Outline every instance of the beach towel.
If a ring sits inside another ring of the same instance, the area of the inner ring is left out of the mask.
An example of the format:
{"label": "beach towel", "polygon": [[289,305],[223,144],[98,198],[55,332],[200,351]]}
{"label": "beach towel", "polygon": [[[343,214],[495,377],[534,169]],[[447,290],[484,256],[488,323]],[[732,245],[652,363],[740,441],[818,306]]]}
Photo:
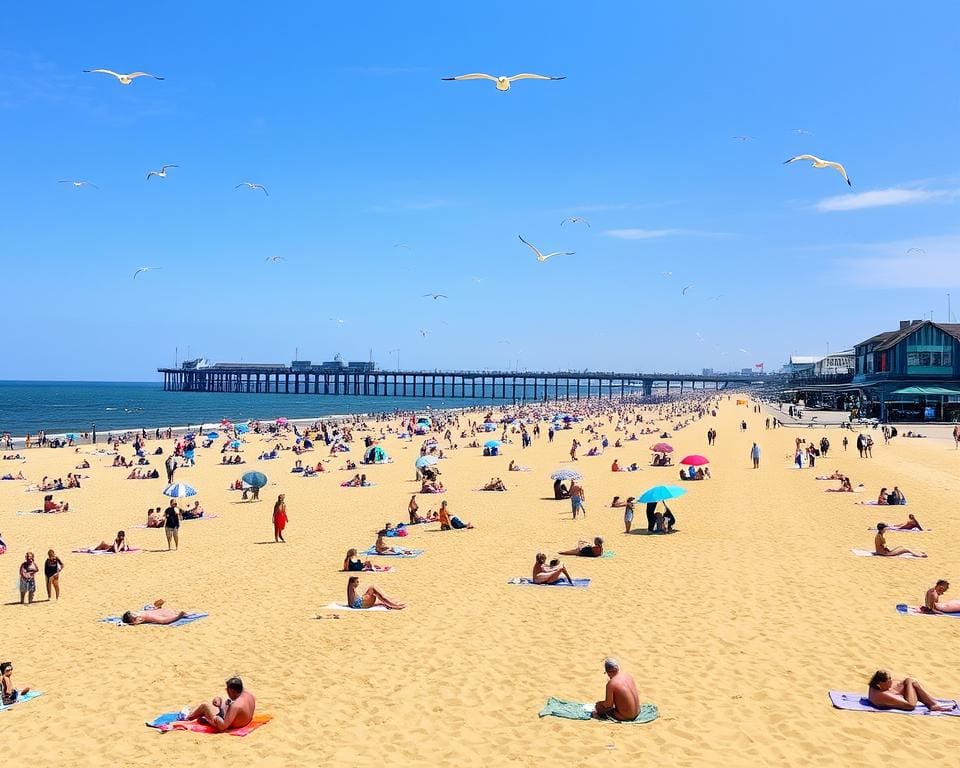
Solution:
{"label": "beach towel", "polygon": [[875,500],[871,501],[855,502],[860,505],[875,506],[881,506],[894,507],[907,506],[907,503],[897,505],[885,504],[880,504]]}
{"label": "beach towel", "polygon": [[[539,717],[553,716],[567,719],[582,720],[590,720],[594,705],[590,704],[571,701],[550,697],[543,708],[539,713]],[[639,724],[650,723],[658,718],[659,712],[656,704],[644,703],[640,707],[637,717],[630,721],[621,721],[611,718],[603,718],[599,721],[628,724],[626,723]]]}
{"label": "beach towel", "polygon": [[525,577],[517,577],[512,579],[508,580],[507,584],[541,587],[550,587],[585,588],[589,586],[591,578],[582,578],[574,579],[572,585],[564,579],[551,584],[537,584],[530,579]]}
{"label": "beach towel", "polygon": [[884,709],[873,706],[866,697],[859,693],[849,693],[834,691],[829,691],[829,697],[834,707],[845,710],[852,711],[883,713],[889,713],[909,715],[944,716],[960,716],[960,705],[954,700],[936,699],[939,704],[953,705],[954,709],[946,712],[931,712],[923,704],[918,704],[916,709],[910,711],[893,709]]}
{"label": "beach towel", "polygon": [[[932,530],[928,528],[922,529],[902,529],[891,527],[887,527],[885,532],[912,533],[919,533],[928,532]],[[865,530],[876,533],[876,527],[872,527]]]}
{"label": "beach towel", "polygon": [[131,548],[118,553],[108,550],[97,550],[86,548],[81,549],[76,549],[71,552],[81,554],[100,555],[130,554],[142,552],[141,548]]}
{"label": "beach towel", "polygon": [[943,616],[947,617],[960,618],[960,613],[928,613],[924,611],[921,611],[919,607],[909,606],[905,604],[897,604],[896,609],[900,614],[905,615],[932,616]]}
{"label": "beach towel", "polygon": [[[149,727],[156,729],[161,733],[165,733],[175,730],[182,730],[200,734],[217,734],[218,732],[210,726],[195,720],[178,720],[179,712],[163,713],[151,721],[144,723]],[[244,727],[222,732],[233,736],[245,736],[272,720],[272,715],[255,715],[251,722]]]}
{"label": "beach towel", "polygon": [[[137,625],[135,626],[150,626],[173,627],[179,627],[207,617],[209,613],[188,613],[187,615],[173,623],[166,625],[151,624]],[[122,621],[122,617],[118,616],[110,616],[97,620],[101,623],[109,623],[118,626],[132,626],[126,624]]]}
{"label": "beach towel", "polygon": [[423,552],[423,550],[410,550],[410,554],[402,554],[398,553],[394,554],[382,553],[377,553],[374,547],[370,547],[369,549],[359,554],[363,556],[391,557],[406,558],[414,558],[420,556]]}
{"label": "beach towel", "polygon": [[44,515],[52,515],[69,513],[69,511],[50,512],[46,512],[42,509],[37,509],[33,510],[17,511],[15,515],[31,515],[35,514]]}
{"label": "beach towel", "polygon": [[388,573],[393,572],[397,569],[393,566],[380,566],[375,570],[351,571],[345,571],[341,570],[337,573],[358,573],[356,574],[365,573]]}
{"label": "beach towel", "polygon": [[42,695],[41,691],[32,690],[24,694],[21,694],[14,703],[6,706],[0,704],[0,711],[4,711],[18,704],[30,701]]}
{"label": "beach towel", "polygon": [[[877,555],[872,551],[854,548],[850,551],[855,555],[861,557],[885,557],[883,556]],[[906,553],[892,557],[887,557],[886,559],[904,558],[909,559],[922,559],[924,558],[919,558],[914,555]]]}
{"label": "beach towel", "polygon": [[356,609],[344,604],[333,602],[323,607],[323,610],[339,610],[356,612],[373,611],[386,611],[390,610],[386,606],[378,605],[368,608],[360,608]]}

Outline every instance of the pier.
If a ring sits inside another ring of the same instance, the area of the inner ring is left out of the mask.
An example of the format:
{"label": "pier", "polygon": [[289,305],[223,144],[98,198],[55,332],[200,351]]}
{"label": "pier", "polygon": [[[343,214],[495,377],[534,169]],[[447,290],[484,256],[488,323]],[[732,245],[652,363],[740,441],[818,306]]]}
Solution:
{"label": "pier", "polygon": [[163,388],[167,391],[264,394],[337,395],[517,400],[612,398],[641,393],[649,397],[656,390],[722,390],[731,385],[742,386],[771,383],[772,376],[737,374],[715,374],[711,375],[569,371],[553,372],[511,371],[470,371],[378,370],[371,364],[353,364],[336,367],[326,365],[223,364],[200,367],[158,368],[163,377]]}

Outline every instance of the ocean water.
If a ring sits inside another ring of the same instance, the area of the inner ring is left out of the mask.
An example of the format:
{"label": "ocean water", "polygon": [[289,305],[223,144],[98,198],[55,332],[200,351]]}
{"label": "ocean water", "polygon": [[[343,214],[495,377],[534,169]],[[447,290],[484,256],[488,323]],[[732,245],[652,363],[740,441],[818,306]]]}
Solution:
{"label": "ocean water", "polygon": [[456,408],[480,405],[492,406],[507,401],[486,399],[377,397],[352,396],[165,392],[161,383],[101,382],[48,382],[0,381],[0,433],[9,432],[16,437],[44,429],[49,434],[90,431],[95,423],[98,433],[131,429],[214,424],[225,418],[235,421],[251,419],[306,418],[359,413],[385,412],[431,408]]}

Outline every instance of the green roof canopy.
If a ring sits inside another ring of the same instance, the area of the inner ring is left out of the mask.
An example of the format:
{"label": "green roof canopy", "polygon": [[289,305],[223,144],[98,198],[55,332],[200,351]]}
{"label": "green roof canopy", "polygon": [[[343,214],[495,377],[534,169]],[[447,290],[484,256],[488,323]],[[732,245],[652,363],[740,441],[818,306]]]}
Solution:
{"label": "green roof canopy", "polygon": [[960,390],[949,389],[935,386],[929,387],[924,387],[915,386],[897,390],[890,394],[925,395],[960,395]]}

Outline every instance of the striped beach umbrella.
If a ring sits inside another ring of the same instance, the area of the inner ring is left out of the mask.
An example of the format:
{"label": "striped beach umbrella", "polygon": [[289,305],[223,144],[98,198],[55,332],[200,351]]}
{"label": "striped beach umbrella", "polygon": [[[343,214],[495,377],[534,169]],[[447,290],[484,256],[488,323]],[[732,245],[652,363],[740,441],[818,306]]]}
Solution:
{"label": "striped beach umbrella", "polygon": [[198,492],[196,489],[189,485],[184,483],[174,483],[167,486],[163,491],[163,495],[173,498],[179,498],[196,496]]}
{"label": "striped beach umbrella", "polygon": [[564,481],[567,480],[582,480],[582,475],[578,471],[570,469],[561,469],[556,471],[551,475],[551,479]]}

